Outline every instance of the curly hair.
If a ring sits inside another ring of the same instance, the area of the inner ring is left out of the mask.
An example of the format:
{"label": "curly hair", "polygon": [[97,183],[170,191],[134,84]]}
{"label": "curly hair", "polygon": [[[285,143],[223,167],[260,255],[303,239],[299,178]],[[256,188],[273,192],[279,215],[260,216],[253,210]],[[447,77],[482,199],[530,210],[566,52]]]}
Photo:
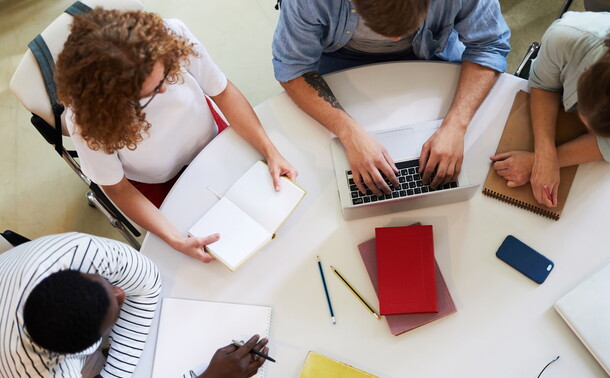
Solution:
{"label": "curly hair", "polygon": [[577,109],[579,113],[587,119],[589,127],[594,134],[606,137],[610,137],[610,34],[604,43],[609,49],[603,57],[597,62],[591,66],[580,76],[577,88],[578,100]]}
{"label": "curly hair", "polygon": [[106,291],[100,283],[89,279],[76,270],[64,270],[52,274],[44,279],[32,290],[25,303],[23,313],[25,327],[32,340],[41,347],[56,353],[77,353],[89,347],[101,338],[101,327],[110,307],[110,300]]}
{"label": "curly hair", "polygon": [[190,56],[197,55],[194,45],[168,28],[159,15],[140,11],[124,12],[97,7],[89,13],[75,17],[71,25],[71,32],[58,58],[55,78],[59,100],[64,105],[72,108],[79,133],[91,149],[102,149],[108,154],[125,147],[132,150],[143,140],[143,135],[150,127],[139,103],[139,96],[143,83],[151,73],[156,62],[161,61],[168,72],[167,83],[175,83],[183,80],[180,71],[181,65],[188,66]]}

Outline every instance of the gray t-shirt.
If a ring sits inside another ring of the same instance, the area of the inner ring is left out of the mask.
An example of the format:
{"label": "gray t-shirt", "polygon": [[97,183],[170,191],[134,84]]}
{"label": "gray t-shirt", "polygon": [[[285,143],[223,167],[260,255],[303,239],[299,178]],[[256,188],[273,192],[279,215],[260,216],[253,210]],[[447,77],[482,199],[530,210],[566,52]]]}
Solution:
{"label": "gray t-shirt", "polygon": [[[608,50],[604,43],[610,32],[610,12],[567,12],[562,18],[554,22],[545,33],[542,39],[540,53],[531,66],[529,82],[531,87],[551,91],[562,92],[562,99],[564,107],[567,111],[574,111],[577,103],[577,86],[580,75],[590,66],[598,61]],[[610,161],[610,138],[597,137],[600,151],[606,161]]]}
{"label": "gray t-shirt", "polygon": [[366,53],[376,54],[389,53],[396,53],[406,51],[412,48],[412,42],[414,34],[403,36],[398,41],[394,41],[390,38],[376,33],[369,28],[365,23],[362,18],[359,17],[356,30],[352,31],[347,30],[346,32],[352,32],[353,34],[352,38],[348,41],[344,47],[349,50]]}

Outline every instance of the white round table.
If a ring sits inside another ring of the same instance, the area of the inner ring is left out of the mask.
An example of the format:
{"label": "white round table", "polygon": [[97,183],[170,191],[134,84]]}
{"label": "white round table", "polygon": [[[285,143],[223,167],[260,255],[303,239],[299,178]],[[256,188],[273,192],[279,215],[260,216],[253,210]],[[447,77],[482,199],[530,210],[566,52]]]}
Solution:
{"label": "white round table", "polygon": [[[552,307],[558,298],[610,258],[610,234],[602,216],[610,206],[610,170],[603,162],[581,165],[561,219],[556,222],[478,194],[470,201],[346,222],[342,220],[329,145],[330,132],[297,108],[284,92],[264,102],[255,109],[269,135],[284,156],[300,171],[297,182],[309,192],[305,199],[279,231],[276,238],[233,273],[219,263],[203,264],[174,251],[156,236],[148,234],[140,251],[157,263],[163,278],[163,296],[273,306],[269,351],[278,362],[267,366],[267,378],[297,377],[309,349],[383,377],[535,377],[547,363],[558,355],[562,358],[548,368],[543,377],[604,377],[604,372]],[[376,309],[378,301],[356,246],[374,237],[374,227],[406,225],[419,221],[433,226],[436,257],[458,311],[452,315],[399,336],[391,335],[385,320],[377,321],[331,272],[327,265],[334,265]],[[461,65],[436,62],[399,62],[361,67],[329,75],[326,80],[345,109],[368,130],[387,129],[421,121],[442,118],[450,107]],[[208,188],[221,195],[260,155],[230,129],[220,135],[188,166],[160,209],[179,230],[185,233],[217,200]],[[527,82],[504,73],[472,120],[465,138],[465,159],[470,181],[483,183],[516,92],[527,89]],[[544,284],[537,285],[495,257],[497,248],[507,234],[514,235],[555,262],[556,266]],[[156,336],[157,315],[135,377],[150,377]],[[316,262],[316,255],[321,256],[338,324],[332,326]]]}

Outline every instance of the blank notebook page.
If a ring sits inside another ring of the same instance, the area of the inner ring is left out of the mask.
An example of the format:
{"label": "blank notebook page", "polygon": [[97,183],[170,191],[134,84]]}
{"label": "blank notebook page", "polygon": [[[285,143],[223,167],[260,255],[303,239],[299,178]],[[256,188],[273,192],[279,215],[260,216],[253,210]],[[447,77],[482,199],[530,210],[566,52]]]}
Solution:
{"label": "blank notebook page", "polygon": [[206,236],[215,233],[220,233],[220,238],[218,241],[208,245],[207,248],[217,257],[233,270],[247,257],[247,255],[254,252],[272,237],[271,233],[267,231],[229,200],[224,196],[200,221],[188,231],[195,236]]}
{"label": "blank notebook page", "polygon": [[288,179],[284,177],[280,177],[281,183],[281,188],[280,192],[276,192],[274,188],[272,179],[269,173],[267,165],[260,160],[242,176],[229,190],[225,196],[252,217],[271,233],[275,232],[290,214],[304,195],[304,191]]}
{"label": "blank notebook page", "polygon": [[[206,369],[210,360],[218,348],[230,345],[233,339],[247,341],[253,334],[259,334],[261,338],[269,336],[269,332],[271,316],[271,307],[169,298],[164,298],[162,303],[154,358],[152,378],[176,378],[192,369],[198,376]],[[255,377],[259,378],[264,376],[265,363]]]}

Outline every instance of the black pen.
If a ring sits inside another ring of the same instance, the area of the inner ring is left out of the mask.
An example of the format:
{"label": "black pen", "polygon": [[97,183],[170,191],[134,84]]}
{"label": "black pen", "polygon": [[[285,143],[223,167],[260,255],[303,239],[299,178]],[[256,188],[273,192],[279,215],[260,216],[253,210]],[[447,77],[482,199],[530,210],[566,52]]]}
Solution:
{"label": "black pen", "polygon": [[[260,352],[253,349],[249,351],[252,353],[263,358],[275,363],[277,361],[276,360]],[[242,342],[244,341],[232,340],[233,344],[237,347],[241,347],[246,343]]]}

